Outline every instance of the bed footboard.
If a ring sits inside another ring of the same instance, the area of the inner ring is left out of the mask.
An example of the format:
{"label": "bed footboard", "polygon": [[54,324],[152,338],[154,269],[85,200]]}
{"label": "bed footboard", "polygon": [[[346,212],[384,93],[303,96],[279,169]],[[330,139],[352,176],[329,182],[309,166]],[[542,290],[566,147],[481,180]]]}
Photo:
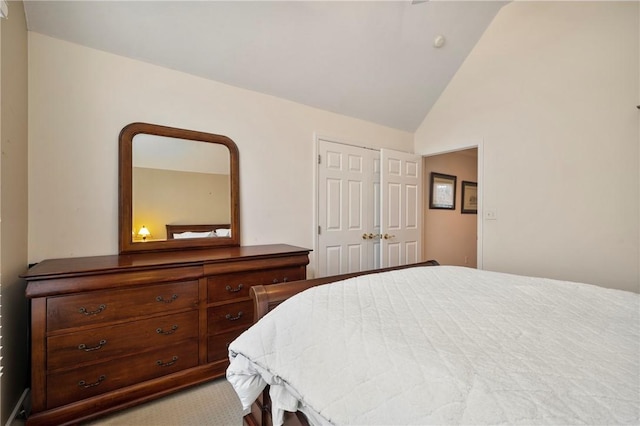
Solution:
{"label": "bed footboard", "polygon": [[[272,426],[273,424],[271,417],[271,408],[269,394],[269,387],[267,386],[263,391],[259,398],[252,404],[250,413],[243,417],[243,426]],[[285,412],[284,419],[284,426],[311,426],[304,414],[300,412]]]}
{"label": "bed footboard", "polygon": [[268,285],[259,285],[251,287],[250,294],[254,303],[254,323],[279,304],[290,297],[309,288],[342,280],[358,276],[414,267],[425,266],[436,266],[440,264],[434,260],[430,260],[424,262],[394,267],[337,275],[326,277]]}

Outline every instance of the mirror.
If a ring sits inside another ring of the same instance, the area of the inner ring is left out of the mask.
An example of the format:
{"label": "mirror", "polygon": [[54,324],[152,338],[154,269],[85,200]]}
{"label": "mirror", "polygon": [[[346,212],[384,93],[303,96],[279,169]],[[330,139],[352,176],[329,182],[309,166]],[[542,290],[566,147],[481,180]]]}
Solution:
{"label": "mirror", "polygon": [[224,136],[144,123],[133,123],[124,127],[120,133],[119,196],[119,253],[142,252],[191,248],[203,248],[239,245],[240,237],[239,212],[239,160],[237,147],[232,140]]}

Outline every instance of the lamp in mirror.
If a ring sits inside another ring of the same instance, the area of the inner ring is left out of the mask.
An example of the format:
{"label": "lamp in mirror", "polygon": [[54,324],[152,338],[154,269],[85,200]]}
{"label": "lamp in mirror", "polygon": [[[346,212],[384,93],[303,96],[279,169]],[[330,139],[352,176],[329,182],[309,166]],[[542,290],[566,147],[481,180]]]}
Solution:
{"label": "lamp in mirror", "polygon": [[149,230],[143,225],[138,232],[138,236],[144,241],[146,241],[147,237],[148,237],[151,235]]}

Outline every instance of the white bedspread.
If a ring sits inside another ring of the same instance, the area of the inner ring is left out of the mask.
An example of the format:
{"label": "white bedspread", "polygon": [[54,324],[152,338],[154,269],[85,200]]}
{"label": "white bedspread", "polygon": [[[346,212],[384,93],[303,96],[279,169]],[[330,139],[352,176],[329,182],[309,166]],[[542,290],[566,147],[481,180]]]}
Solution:
{"label": "white bedspread", "polygon": [[640,295],[583,284],[510,275],[457,267],[438,266],[414,268],[364,276],[314,288],[297,295],[277,307],[230,345],[231,364],[226,375],[247,408],[267,382],[271,385],[275,421],[283,409],[301,408],[317,423],[344,425],[474,424],[640,424]]}

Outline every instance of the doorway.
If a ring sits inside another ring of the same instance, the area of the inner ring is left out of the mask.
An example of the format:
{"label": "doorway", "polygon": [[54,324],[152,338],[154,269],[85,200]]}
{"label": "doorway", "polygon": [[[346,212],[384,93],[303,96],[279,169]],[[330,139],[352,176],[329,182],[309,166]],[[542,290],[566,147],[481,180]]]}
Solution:
{"label": "doorway", "polygon": [[[478,250],[479,245],[478,212],[478,147],[423,157],[425,191],[423,248],[425,259],[435,259],[441,264],[478,268],[480,256]],[[431,173],[444,174],[455,178],[455,204],[453,209],[430,208],[428,193],[431,189],[430,177]],[[462,198],[466,194],[466,201]],[[475,194],[475,199],[470,198]],[[471,199],[476,202],[471,204]]]}

